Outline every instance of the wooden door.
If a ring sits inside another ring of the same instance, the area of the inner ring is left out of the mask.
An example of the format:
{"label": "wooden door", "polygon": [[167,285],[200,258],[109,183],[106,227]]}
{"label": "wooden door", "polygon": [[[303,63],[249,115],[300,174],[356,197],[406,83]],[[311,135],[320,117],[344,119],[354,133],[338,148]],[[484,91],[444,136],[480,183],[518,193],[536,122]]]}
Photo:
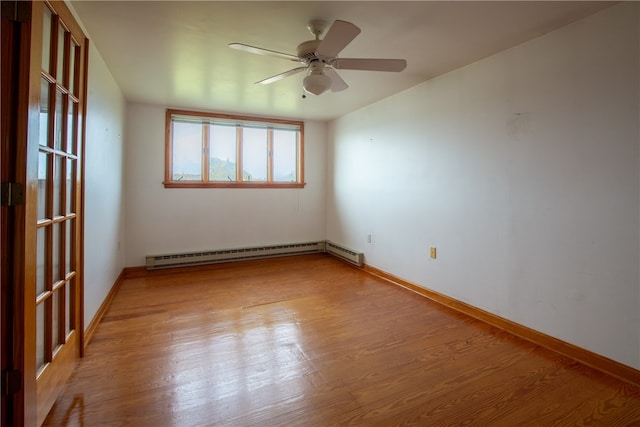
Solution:
{"label": "wooden door", "polygon": [[23,386],[13,404],[18,424],[33,425],[42,423],[73,369],[82,349],[82,259],[81,255],[82,229],[82,163],[84,100],[86,73],[86,38],[63,2],[15,2],[16,14],[12,23],[23,36],[15,50],[12,63],[15,92],[15,108],[3,113],[3,122],[16,123],[15,139],[6,141],[3,130],[3,155],[5,145],[13,148],[8,159],[2,160],[16,165],[15,187],[24,193],[13,224],[4,225],[13,259],[6,262],[12,275],[11,283],[7,284],[14,305],[12,355],[13,372],[21,372]]}

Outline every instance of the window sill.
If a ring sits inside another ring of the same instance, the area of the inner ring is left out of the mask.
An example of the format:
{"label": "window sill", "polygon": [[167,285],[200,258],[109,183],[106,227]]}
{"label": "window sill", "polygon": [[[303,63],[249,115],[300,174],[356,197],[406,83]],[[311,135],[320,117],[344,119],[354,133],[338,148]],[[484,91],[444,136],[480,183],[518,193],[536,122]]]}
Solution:
{"label": "window sill", "polygon": [[214,183],[208,182],[175,182],[163,182],[164,188],[231,188],[276,189],[287,189],[304,188],[307,183],[280,183],[258,182],[244,182],[240,183],[234,182],[218,182]]}

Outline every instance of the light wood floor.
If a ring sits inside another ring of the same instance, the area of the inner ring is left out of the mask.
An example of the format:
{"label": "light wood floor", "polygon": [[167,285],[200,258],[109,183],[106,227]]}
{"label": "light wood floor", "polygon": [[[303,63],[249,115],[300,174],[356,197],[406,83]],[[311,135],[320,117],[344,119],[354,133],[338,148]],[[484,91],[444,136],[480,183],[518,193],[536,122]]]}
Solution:
{"label": "light wood floor", "polygon": [[222,426],[440,425],[505,426],[579,425],[640,426],[640,388],[632,386],[390,284],[322,254],[242,263],[222,264],[191,272],[163,273],[125,280],[66,388],[44,425],[113,426]]}

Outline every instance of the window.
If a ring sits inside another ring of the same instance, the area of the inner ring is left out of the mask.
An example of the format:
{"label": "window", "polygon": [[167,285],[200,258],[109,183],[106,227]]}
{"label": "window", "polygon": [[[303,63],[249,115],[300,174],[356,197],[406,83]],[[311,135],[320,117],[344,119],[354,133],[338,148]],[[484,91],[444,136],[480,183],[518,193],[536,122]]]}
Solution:
{"label": "window", "polygon": [[167,110],[166,121],[165,187],[172,188],[213,187],[230,188],[304,188],[303,159],[303,122],[174,110]]}

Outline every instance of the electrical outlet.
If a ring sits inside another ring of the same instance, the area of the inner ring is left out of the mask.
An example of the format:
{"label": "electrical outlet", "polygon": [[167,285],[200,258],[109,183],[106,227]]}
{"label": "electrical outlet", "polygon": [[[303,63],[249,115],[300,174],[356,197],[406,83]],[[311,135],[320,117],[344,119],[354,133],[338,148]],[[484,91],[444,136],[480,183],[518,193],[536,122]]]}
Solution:
{"label": "electrical outlet", "polygon": [[430,258],[432,259],[436,259],[437,257],[437,251],[436,247],[430,247]]}
{"label": "electrical outlet", "polygon": [[371,234],[368,234],[367,237],[367,243],[372,243],[372,238]]}

